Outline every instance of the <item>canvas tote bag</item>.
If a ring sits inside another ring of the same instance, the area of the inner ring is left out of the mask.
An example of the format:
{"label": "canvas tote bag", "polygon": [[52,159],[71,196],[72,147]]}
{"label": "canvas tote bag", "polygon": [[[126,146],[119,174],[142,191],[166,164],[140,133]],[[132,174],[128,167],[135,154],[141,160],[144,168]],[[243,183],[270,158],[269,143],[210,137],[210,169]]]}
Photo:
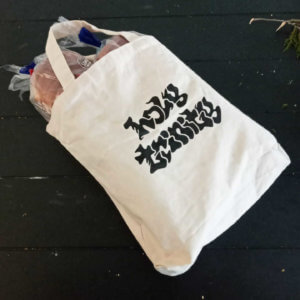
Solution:
{"label": "canvas tote bag", "polygon": [[[83,21],[68,21],[55,24],[50,28],[46,47],[46,52],[55,73],[63,86],[64,91],[55,101],[46,131],[53,136],[87,169],[106,191],[157,271],[172,276],[182,274],[193,265],[202,248],[232,225],[258,200],[291,161],[272,134],[233,106],[154,37],[130,32],[117,32],[100,29]],[[89,31],[113,35],[120,34],[130,42],[111,52],[95,63],[78,78],[74,78],[56,41],[62,31],[67,32],[69,24],[74,32],[74,24],[80,30],[84,25]]]}

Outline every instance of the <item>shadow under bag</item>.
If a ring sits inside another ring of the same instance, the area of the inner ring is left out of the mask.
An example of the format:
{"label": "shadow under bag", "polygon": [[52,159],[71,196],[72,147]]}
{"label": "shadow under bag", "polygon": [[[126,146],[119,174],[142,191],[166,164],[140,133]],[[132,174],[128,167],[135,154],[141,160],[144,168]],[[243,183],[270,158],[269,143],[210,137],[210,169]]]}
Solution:
{"label": "shadow under bag", "polygon": [[[255,203],[289,164],[290,160],[273,135],[231,104],[154,37],[130,32],[117,32],[100,29],[84,21],[68,21],[51,25],[46,47],[46,52],[52,67],[64,90],[54,103],[51,118],[46,128],[47,132],[58,140],[94,177],[105,189],[157,271],[172,276],[182,274],[193,265],[202,248],[231,226]],[[63,37],[59,34],[63,25],[66,33],[69,24],[73,31],[77,25],[79,31],[83,26],[92,32],[101,32],[108,35],[121,35],[130,42],[111,52],[95,63],[79,77],[75,79],[66,62],[56,40]]]}

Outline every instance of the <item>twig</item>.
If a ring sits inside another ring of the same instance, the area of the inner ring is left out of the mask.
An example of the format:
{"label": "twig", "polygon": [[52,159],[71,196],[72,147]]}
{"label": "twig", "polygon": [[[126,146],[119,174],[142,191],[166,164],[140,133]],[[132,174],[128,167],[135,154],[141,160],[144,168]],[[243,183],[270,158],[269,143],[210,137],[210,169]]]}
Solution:
{"label": "twig", "polygon": [[251,24],[255,21],[262,21],[275,22],[279,22],[282,24],[277,28],[276,32],[277,31],[281,28],[287,24],[294,26],[300,30],[300,19],[292,19],[288,20],[278,19],[260,18],[252,18],[249,23],[250,24]]}
{"label": "twig", "polygon": [[251,24],[255,21],[279,22],[281,23],[279,27],[276,29],[276,33],[278,31],[287,24],[293,26],[293,29],[289,37],[285,40],[284,45],[284,52],[289,49],[291,48],[295,48],[297,58],[300,58],[300,19],[295,19],[285,20],[279,19],[259,18],[252,18],[249,23],[250,24]]}

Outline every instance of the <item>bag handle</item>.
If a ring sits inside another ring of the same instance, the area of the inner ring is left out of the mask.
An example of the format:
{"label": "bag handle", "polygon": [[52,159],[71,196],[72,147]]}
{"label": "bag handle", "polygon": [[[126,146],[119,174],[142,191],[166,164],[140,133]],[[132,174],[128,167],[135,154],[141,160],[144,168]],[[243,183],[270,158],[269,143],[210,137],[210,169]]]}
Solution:
{"label": "bag handle", "polygon": [[45,51],[48,58],[51,66],[55,74],[62,86],[65,91],[66,87],[75,80],[75,78],[71,71],[59,46],[56,40],[66,36],[70,34],[78,34],[83,26],[92,32],[99,32],[103,33],[107,35],[120,35],[127,39],[130,42],[136,39],[139,35],[133,32],[123,31],[113,31],[99,28],[85,21],[77,20],[71,21],[65,21],[60,23],[56,23],[51,26],[49,30],[47,42]]}

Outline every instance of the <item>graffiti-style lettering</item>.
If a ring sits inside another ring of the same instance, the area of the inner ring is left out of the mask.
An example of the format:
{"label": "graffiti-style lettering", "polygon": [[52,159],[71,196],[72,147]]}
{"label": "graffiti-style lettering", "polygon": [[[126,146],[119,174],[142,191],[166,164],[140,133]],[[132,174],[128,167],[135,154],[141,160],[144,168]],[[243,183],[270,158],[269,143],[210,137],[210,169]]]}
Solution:
{"label": "graffiti-style lettering", "polygon": [[173,109],[174,105],[181,107],[185,105],[187,101],[187,93],[179,94],[179,89],[172,84],[169,84],[166,88],[162,94],[162,98],[164,101],[163,106],[159,98],[155,96],[150,99],[147,103],[153,105],[149,109],[144,111],[143,116],[137,123],[133,121],[132,117],[129,117],[124,124],[125,129],[131,128],[136,131],[138,135],[140,140],[142,140],[144,136],[150,132],[149,129],[154,129],[156,125],[163,123],[169,116],[171,110]]}
{"label": "graffiti-style lettering", "polygon": [[[204,96],[202,100],[198,101],[192,110],[186,109],[182,112],[174,123],[166,129],[161,131],[157,139],[153,140],[151,144],[144,147],[140,144],[134,152],[138,154],[135,158],[140,165],[145,161],[150,167],[150,173],[153,173],[160,169],[165,168],[171,162],[172,154],[185,145],[206,127],[211,127],[221,122],[221,110],[219,106],[214,107]],[[153,104],[148,110],[144,111],[143,116],[138,123],[134,122],[130,116],[124,124],[125,129],[131,128],[137,132],[140,140],[149,133],[149,129],[154,129],[155,125],[163,123],[169,116],[170,112],[175,105],[182,107],[186,104],[188,96],[186,93],[180,94],[178,88],[171,84],[169,84],[162,94],[163,105],[158,97],[153,96],[147,104]]]}

